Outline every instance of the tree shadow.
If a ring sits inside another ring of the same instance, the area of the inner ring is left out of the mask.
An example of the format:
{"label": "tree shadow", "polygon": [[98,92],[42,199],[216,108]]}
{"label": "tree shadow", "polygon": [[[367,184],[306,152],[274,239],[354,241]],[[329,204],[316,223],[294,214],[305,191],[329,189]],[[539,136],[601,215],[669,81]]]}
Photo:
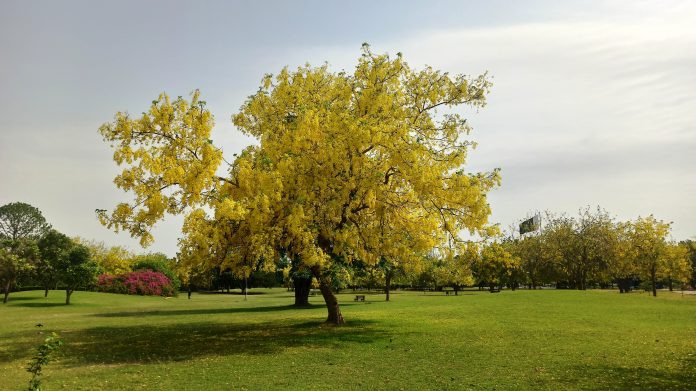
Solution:
{"label": "tree shadow", "polygon": [[8,303],[14,302],[17,301],[28,301],[33,300],[46,299],[42,296],[43,297],[14,297],[11,293],[8,299]]}
{"label": "tree shadow", "polygon": [[274,354],[291,347],[330,347],[339,349],[347,345],[369,343],[388,338],[386,333],[374,327],[373,322],[357,321],[341,327],[334,327],[314,322],[290,324],[285,320],[276,322],[232,324],[220,323],[191,323],[157,326],[142,326],[98,327],[74,331],[64,332],[62,336],[65,342],[64,350],[61,354],[64,363],[69,366],[78,366],[92,364],[144,363],[148,362],[181,361],[204,356],[261,355]]}
{"label": "tree shadow", "polygon": [[[309,310],[324,309],[327,307],[323,304],[316,305],[310,304],[311,305],[298,307],[291,305],[253,307],[243,308],[238,307],[232,308],[220,308],[173,310],[128,311],[118,312],[89,314],[88,316],[112,318],[113,317],[135,317],[158,316],[200,315],[224,314],[245,313],[257,313],[272,312],[292,310]],[[346,303],[340,305],[343,307],[355,305],[357,303]]]}
{"label": "tree shadow", "polygon": [[[203,295],[223,295],[240,296],[244,296],[243,292],[232,290],[228,292],[224,291],[206,291],[201,290],[197,291],[194,291],[198,294]],[[249,290],[251,291],[247,291],[247,296],[253,296],[264,295],[268,292],[257,291],[253,291]],[[184,290],[180,293],[186,293]]]}
{"label": "tree shadow", "polygon": [[48,303],[44,302],[40,303],[33,302],[29,303],[21,303],[11,304],[11,302],[7,302],[12,306],[19,307],[36,308],[55,307],[59,307],[66,306],[65,302],[59,303]]}
{"label": "tree shadow", "polygon": [[596,375],[601,372],[601,376],[592,376],[595,378],[602,377],[610,380],[609,388],[613,390],[642,390],[651,391],[674,390],[694,390],[696,386],[696,356],[691,356],[682,360],[680,368],[676,370],[669,370],[641,367],[628,368],[608,365],[587,367],[587,366],[580,368],[584,373]]}
{"label": "tree shadow", "polygon": [[271,312],[289,310],[304,310],[309,309],[326,308],[323,306],[317,306],[311,305],[309,306],[297,307],[290,305],[282,306],[266,306],[262,307],[236,308],[218,308],[198,309],[176,310],[161,310],[139,311],[101,313],[89,314],[89,316],[110,318],[113,317],[133,317],[156,316],[168,316],[191,315],[222,314],[245,313],[256,313]]}

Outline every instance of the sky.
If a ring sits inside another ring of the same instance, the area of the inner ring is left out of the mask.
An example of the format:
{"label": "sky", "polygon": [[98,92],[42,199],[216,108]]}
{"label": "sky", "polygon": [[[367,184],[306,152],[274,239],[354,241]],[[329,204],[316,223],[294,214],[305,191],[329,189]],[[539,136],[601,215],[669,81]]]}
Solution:
{"label": "sky", "polygon": [[197,1],[48,1],[0,0],[0,205],[22,201],[38,207],[52,226],[66,234],[128,247],[134,251],[160,251],[175,256],[182,218],[169,217],[154,229],[155,244],[144,250],[128,234],[111,232],[96,221],[95,208],[111,209],[118,202],[130,199],[111,182],[119,170],[97,130],[118,111],[141,113],[162,91],[176,97],[200,89],[217,121],[212,140],[230,157],[254,141],[237,131],[229,119],[258,87],[264,73],[277,73],[282,67],[328,63],[335,71],[354,69],[363,42],[369,42],[374,53],[402,54],[413,69],[429,65],[454,74],[477,75],[488,71],[494,84],[485,109],[464,112],[474,129],[470,137],[480,145],[471,153],[466,169],[472,172],[502,169],[502,185],[490,193],[491,221],[506,228],[537,211],[574,214],[583,206],[601,206],[620,220],[649,215],[673,223],[672,237],[677,240],[696,237],[696,2],[682,1],[429,1]]}

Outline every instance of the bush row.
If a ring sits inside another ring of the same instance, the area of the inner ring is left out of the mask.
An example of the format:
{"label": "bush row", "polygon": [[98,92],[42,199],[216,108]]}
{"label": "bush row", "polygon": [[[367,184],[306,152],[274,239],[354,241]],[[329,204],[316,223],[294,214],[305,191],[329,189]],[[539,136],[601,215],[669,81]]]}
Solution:
{"label": "bush row", "polygon": [[176,292],[172,281],[163,273],[150,270],[141,270],[117,275],[101,274],[98,279],[97,289],[102,292],[138,295],[167,296],[173,296]]}

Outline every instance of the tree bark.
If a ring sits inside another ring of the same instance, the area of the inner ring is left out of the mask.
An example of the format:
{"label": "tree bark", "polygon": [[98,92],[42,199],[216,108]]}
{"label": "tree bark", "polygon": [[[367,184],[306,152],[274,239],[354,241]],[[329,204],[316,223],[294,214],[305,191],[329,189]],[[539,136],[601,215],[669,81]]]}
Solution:
{"label": "tree bark", "polygon": [[656,289],[656,268],[654,265],[651,270],[652,293],[655,298],[657,296]]}
{"label": "tree bark", "polygon": [[3,286],[4,292],[3,304],[7,303],[9,294],[10,292],[11,285],[11,281],[7,281],[4,287]]}
{"label": "tree bark", "polygon": [[630,278],[621,278],[617,279],[617,284],[621,293],[626,293],[630,292],[631,288],[631,284],[633,280]]}
{"label": "tree bark", "polygon": [[389,301],[390,299],[390,285],[392,276],[390,275],[392,274],[391,271],[388,271],[385,275],[385,287],[386,301]]}
{"label": "tree bark", "polygon": [[244,281],[244,301],[247,301],[247,296],[248,284],[248,280],[247,276],[245,276]]}
{"label": "tree bark", "polygon": [[669,291],[672,292],[673,290],[673,281],[671,277],[670,277],[668,281],[669,285]]}
{"label": "tree bark", "polygon": [[46,286],[47,287],[43,287],[45,288],[45,292],[44,297],[47,298],[49,290],[50,289]]}
{"label": "tree bark", "polygon": [[309,295],[311,287],[311,278],[305,278],[293,277],[294,292],[295,300],[294,307],[304,307],[309,306]]}
{"label": "tree bark", "polygon": [[66,287],[66,305],[69,305],[70,303],[70,299],[71,295],[73,292],[74,291]]}
{"label": "tree bark", "polygon": [[339,305],[336,297],[332,291],[331,286],[331,281],[330,277],[322,276],[319,269],[315,267],[312,271],[314,275],[320,283],[320,290],[325,301],[327,309],[328,315],[326,323],[332,324],[337,326],[345,324],[345,321],[341,313]]}

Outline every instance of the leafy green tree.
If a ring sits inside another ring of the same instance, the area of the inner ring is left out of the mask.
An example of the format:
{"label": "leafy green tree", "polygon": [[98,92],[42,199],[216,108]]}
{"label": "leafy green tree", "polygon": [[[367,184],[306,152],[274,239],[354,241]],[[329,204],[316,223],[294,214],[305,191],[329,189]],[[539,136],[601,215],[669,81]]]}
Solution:
{"label": "leafy green tree", "polygon": [[55,288],[59,280],[59,269],[63,263],[73,245],[73,243],[69,237],[53,229],[51,229],[44,235],[38,241],[39,256],[36,263],[35,274],[43,287],[45,292],[45,297],[47,297],[49,290]]}
{"label": "leafy green tree", "polygon": [[19,278],[29,273],[32,269],[32,265],[37,255],[36,245],[34,241],[29,239],[11,240],[0,240],[0,286],[4,294],[3,303],[7,303],[10,292]]}
{"label": "leafy green tree", "polygon": [[61,282],[65,284],[66,292],[66,305],[70,304],[71,296],[76,289],[88,287],[94,283],[99,272],[99,267],[91,258],[89,250],[86,246],[76,244],[71,247],[65,256],[59,258],[59,261],[57,266],[58,276]]}
{"label": "leafy green tree", "polygon": [[50,227],[43,216],[39,209],[28,204],[20,202],[16,202],[0,206],[0,239],[9,239],[14,241],[22,239],[37,239],[43,235]]}
{"label": "leafy green tree", "polygon": [[531,289],[535,289],[543,284],[550,283],[557,280],[557,273],[552,251],[549,248],[548,237],[544,233],[537,235],[531,235],[521,238],[510,240],[509,245],[509,250],[520,259],[521,265],[521,270],[524,275],[523,278]]}

